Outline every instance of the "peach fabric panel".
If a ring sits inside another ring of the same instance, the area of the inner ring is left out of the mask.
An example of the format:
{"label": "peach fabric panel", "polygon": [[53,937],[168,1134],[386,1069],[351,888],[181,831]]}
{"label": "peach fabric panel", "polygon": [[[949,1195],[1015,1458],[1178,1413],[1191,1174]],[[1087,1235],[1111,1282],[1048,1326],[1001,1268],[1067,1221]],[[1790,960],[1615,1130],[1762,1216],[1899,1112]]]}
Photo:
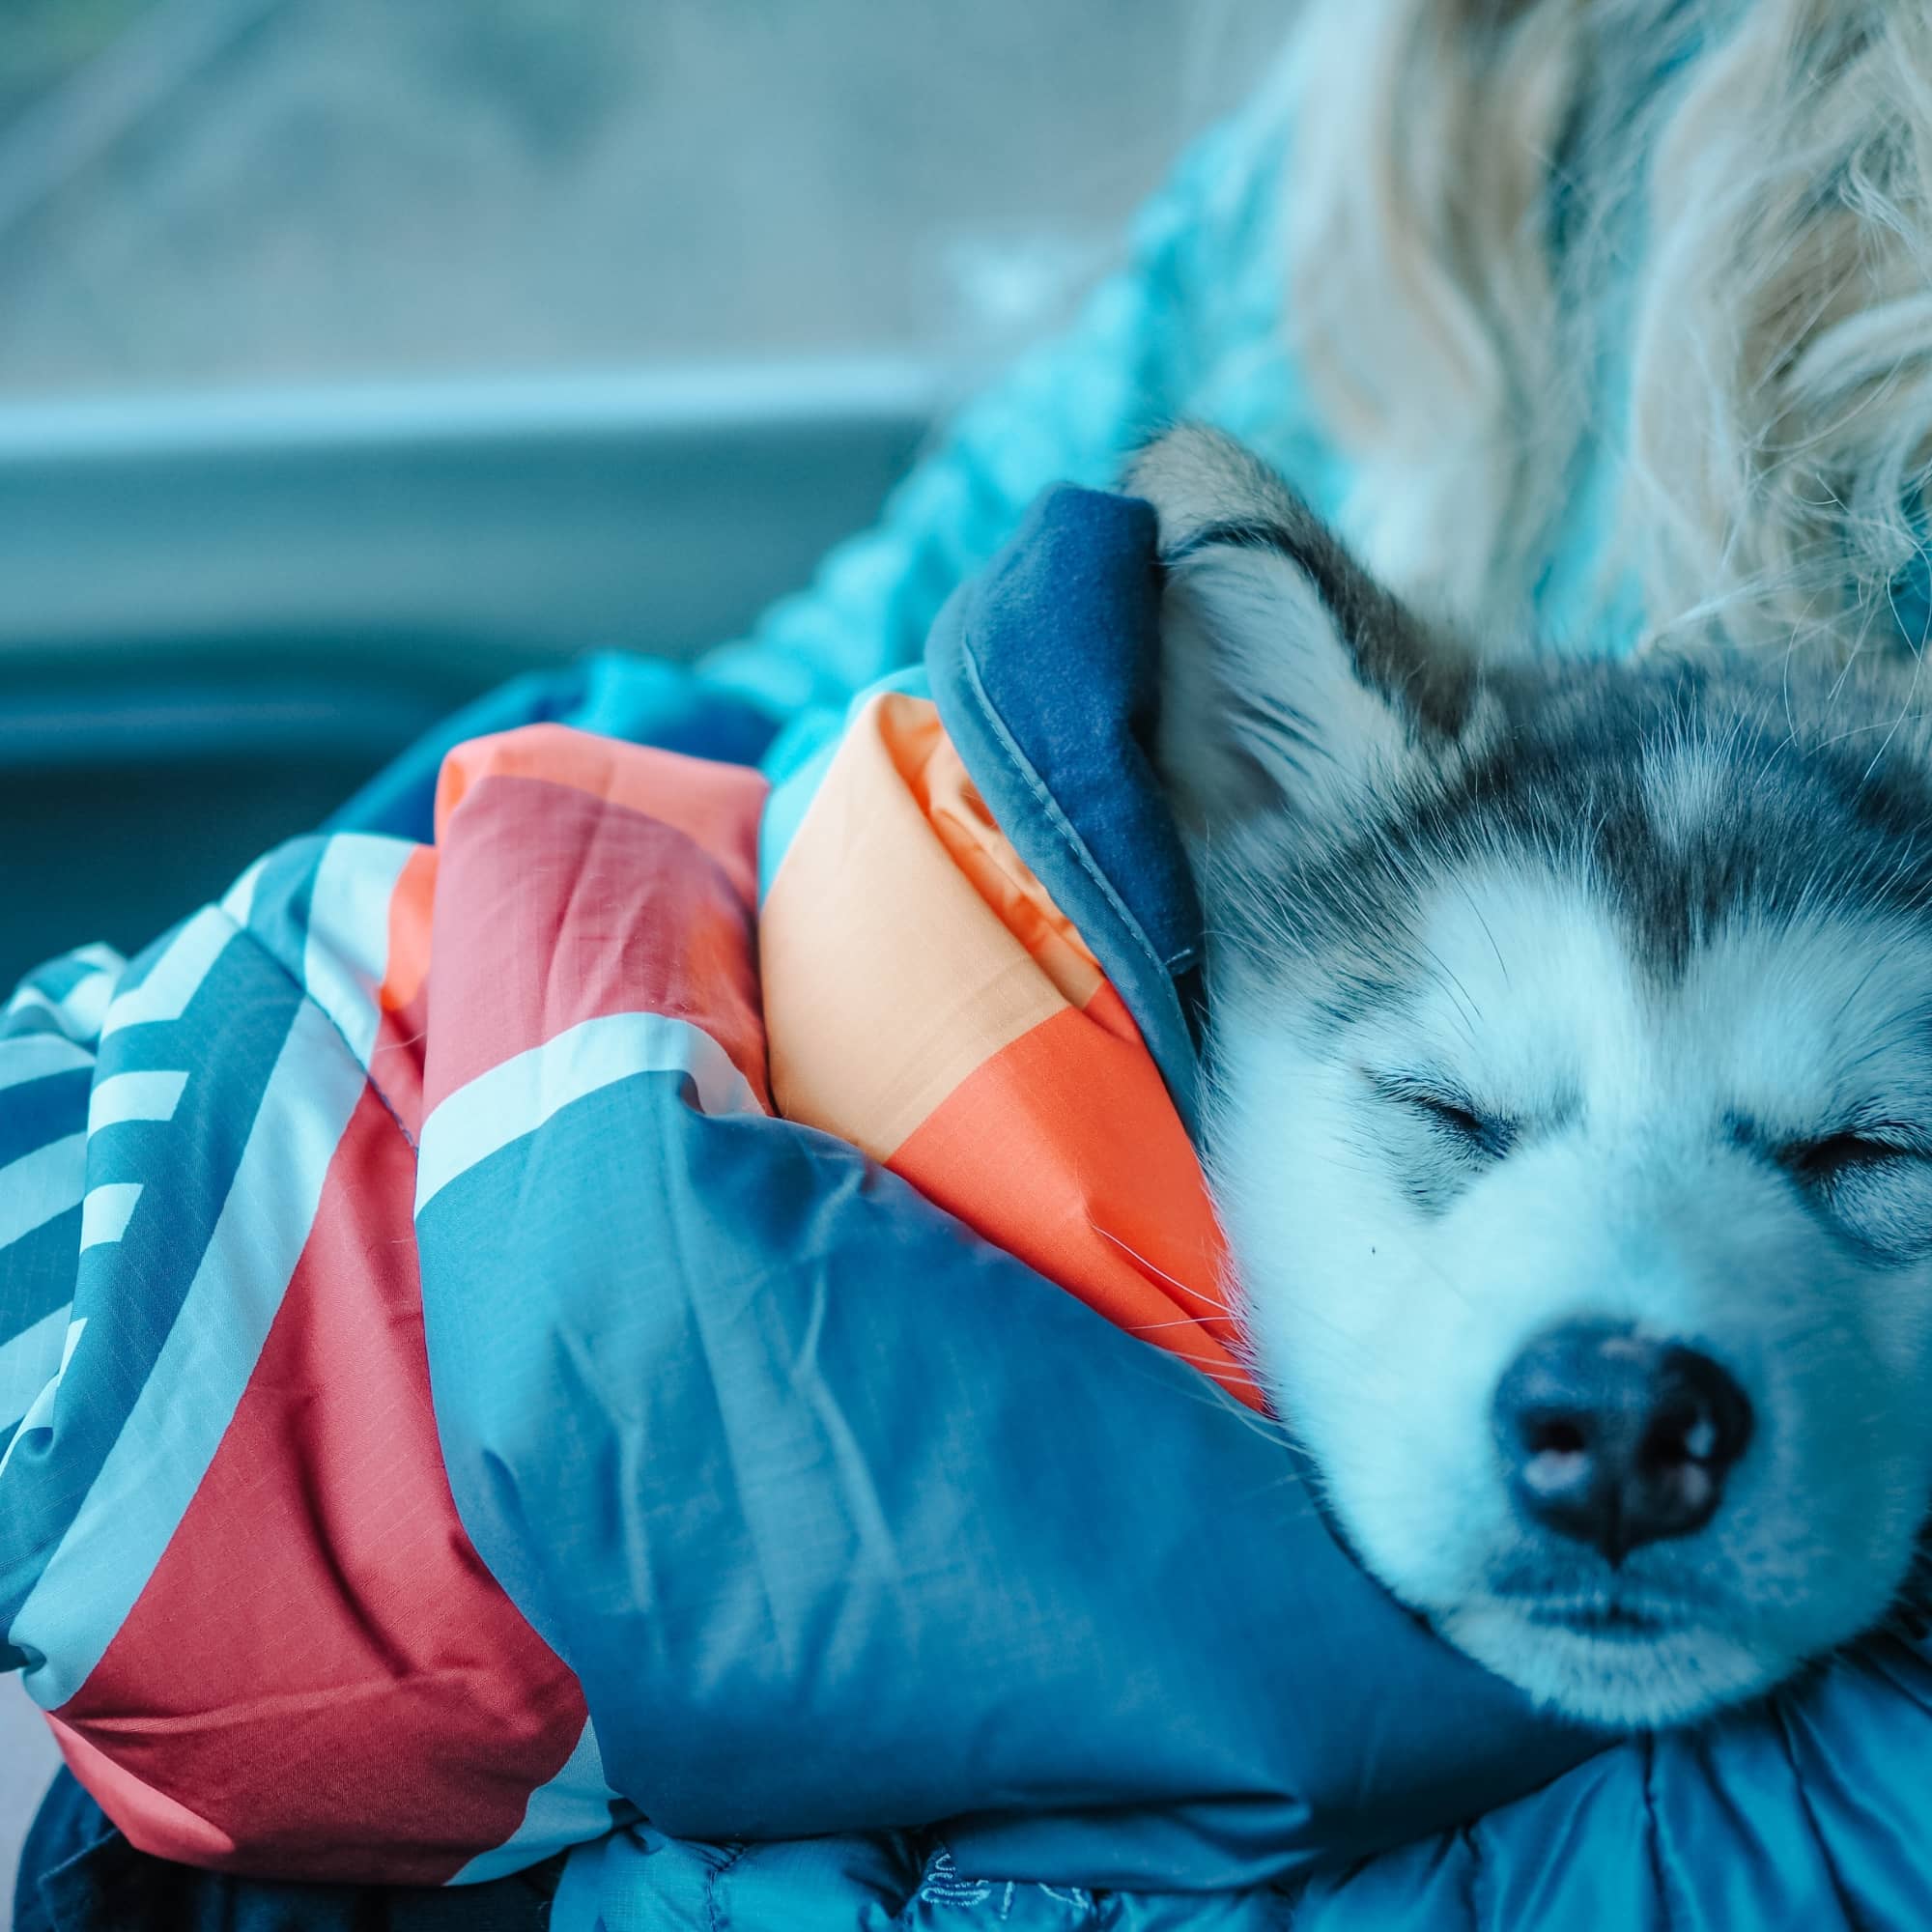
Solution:
{"label": "peach fabric panel", "polygon": [[405,863],[392,893],[389,911],[389,941],[385,978],[379,995],[380,1010],[385,1014],[397,1012],[414,1002],[426,980],[429,972],[436,872],[435,847],[421,844]]}
{"label": "peach fabric panel", "polygon": [[884,1161],[976,1067],[1066,1005],[1054,981],[952,859],[928,816],[921,776],[944,740],[934,708],[925,701],[891,694],[870,702],[853,723],[806,813],[765,899],[758,932],[773,1096],[785,1117],[825,1128]]}
{"label": "peach fabric panel", "polygon": [[1069,1006],[985,1063],[903,1144],[889,1164],[924,1194],[1132,1333],[1185,1357],[1235,1397],[1259,1409],[1264,1405],[1242,1360],[1238,1328],[1224,1303],[1224,1243],[1193,1151],[1151,1057],[1137,1039],[1127,1042]]}
{"label": "peach fabric panel", "polygon": [[769,890],[760,926],[761,968],[774,1096],[781,1112],[859,1145],[969,1225],[1130,1331],[1185,1358],[1244,1404],[1264,1406],[1242,1359],[1237,1324],[1223,1304],[1224,1246],[1193,1149],[1126,1008],[1071,924],[993,823],[928,700],[889,694],[862,709],[840,745]]}

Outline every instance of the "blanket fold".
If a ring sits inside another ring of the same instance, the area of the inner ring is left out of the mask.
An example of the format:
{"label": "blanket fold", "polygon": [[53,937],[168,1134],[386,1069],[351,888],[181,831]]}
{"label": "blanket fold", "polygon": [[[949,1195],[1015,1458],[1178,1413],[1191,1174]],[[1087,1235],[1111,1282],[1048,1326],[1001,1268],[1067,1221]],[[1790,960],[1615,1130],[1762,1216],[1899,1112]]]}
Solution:
{"label": "blanket fold", "polygon": [[[1147,1880],[1179,1861],[1216,1884],[1264,1878],[1362,1846],[1320,1722],[1282,1723],[1334,1661],[1270,1634],[1301,1604],[1351,1594],[1375,1703],[1328,1715],[1363,1750],[1400,1723],[1413,1771],[1402,1810],[1467,1803],[1469,1712],[1511,1733],[1514,1694],[1441,1652],[1340,1555],[1264,1426],[1218,1290],[1220,1250],[1193,1152],[1125,1005],[986,810],[925,698],[896,693],[861,706],[755,904],[767,785],[756,774],[540,724],[457,749],[443,765],[433,846],[351,833],[284,849],[120,980],[95,1038],[97,1094],[134,1062],[176,1067],[166,1118],[93,1122],[86,1183],[140,1190],[123,1228],[83,1251],[71,1360],[47,1413],[16,1440],[5,1486],[47,1552],[10,1626],[72,1766],[138,1845],[226,1868],[432,1881],[491,1876],[640,1814],[677,1834],[765,1838],[947,1819],[1044,1876]],[[1400,1683],[1446,1666],[1466,1698],[1431,1751]],[[74,1475],[118,1371],[134,1404],[91,1487]],[[1037,1813],[1065,1821],[1058,1850],[1037,1836]],[[1159,1811],[1162,1831],[1138,1851],[1135,1818]],[[1550,1769],[1580,1747],[1551,1730]]]}
{"label": "blanket fold", "polygon": [[93,948],[34,975],[0,1013],[0,1631],[75,1772],[135,1844],[222,1871],[432,1884],[488,1880],[575,1847],[555,1913],[564,1930],[684,1913],[717,1925],[1007,1923],[1276,1924],[1289,1887],[1299,1927],[1932,1923],[1924,1754],[1932,1746],[1932,1672],[1922,1637],[1889,1633],[1696,1733],[1616,1743],[1544,1719],[1393,1604],[1335,1542],[1240,1353],[1194,1151],[1191,992],[1199,925],[1142,753],[1156,588],[1145,505],[1059,491],[936,632],[929,668],[788,734],[762,774],[542,722],[439,749],[440,778],[390,789],[404,837],[347,829],[282,847],[133,963]]}

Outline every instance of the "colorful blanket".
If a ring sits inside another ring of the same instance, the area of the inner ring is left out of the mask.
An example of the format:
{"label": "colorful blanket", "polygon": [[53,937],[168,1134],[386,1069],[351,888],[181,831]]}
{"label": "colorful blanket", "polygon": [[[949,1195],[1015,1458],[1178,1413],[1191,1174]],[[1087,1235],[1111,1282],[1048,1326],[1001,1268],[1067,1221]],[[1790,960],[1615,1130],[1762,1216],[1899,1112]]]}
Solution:
{"label": "colorful blanket", "polygon": [[131,965],[92,949],[35,975],[0,1015],[0,1632],[76,1772],[136,1843],[227,1871],[428,1883],[486,1880],[571,1847],[554,1926],[1208,1925],[1312,1928],[1932,1924],[1924,1761],[1932,1730],[1932,1645],[1889,1629],[1771,1698],[1693,1732],[1613,1742],[1549,1722],[1404,1613],[1340,1548],[1242,1369],[1190,1142],[1198,915],[1144,753],[1158,593],[1145,505],[1064,490],[936,628],[926,667],[828,728],[801,720],[757,774],[545,724],[458,746],[405,838],[350,830],[283,847]]}
{"label": "colorful blanket", "polygon": [[[1220,1243],[1190,1146],[1130,1017],[1078,935],[993,824],[927,699],[889,692],[864,705],[822,774],[785,797],[789,837],[767,840],[761,911],[758,842],[769,788],[755,773],[540,725],[464,745],[443,763],[433,845],[347,834],[276,852],[132,970],[95,956],[14,996],[0,1051],[0,1080],[46,1104],[86,1092],[85,1125],[5,1170],[12,1237],[80,1253],[73,1291],[10,1346],[32,1401],[9,1431],[8,1492],[39,1491],[41,1561],[10,1632],[72,1769],[137,1843],[183,1859],[324,1876],[355,1869],[426,1882],[476,1874],[607,1827],[611,1804],[580,1688],[478,1559],[453,1503],[435,1437],[439,1346],[484,1353],[459,1370],[487,1385],[497,1337],[425,1324],[419,1270],[451,1215],[466,1246],[508,1226],[587,1211],[573,1184],[573,1146],[604,1128],[602,1099],[642,1082],[653,1130],[619,1156],[639,1191],[688,1205],[689,1141],[705,1123],[783,1114],[860,1147],[978,1232],[1255,1406],[1219,1284]],[[666,1243],[701,1247],[702,1231],[668,1227]],[[570,1415],[527,1418],[567,1437]]]}

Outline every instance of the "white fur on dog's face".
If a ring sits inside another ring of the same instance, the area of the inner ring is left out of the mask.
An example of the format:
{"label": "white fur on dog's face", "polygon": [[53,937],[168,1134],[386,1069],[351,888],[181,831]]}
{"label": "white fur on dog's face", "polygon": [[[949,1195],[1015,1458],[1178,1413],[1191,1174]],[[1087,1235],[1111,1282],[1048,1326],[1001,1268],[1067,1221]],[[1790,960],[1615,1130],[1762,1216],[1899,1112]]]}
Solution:
{"label": "white fur on dog's face", "polygon": [[[1450,1639],[1545,1702],[1610,1725],[1676,1722],[1767,1688],[1880,1621],[1908,1578],[1932,1485],[1932,729],[1882,677],[1710,662],[1546,668],[1515,656],[1487,669],[1376,586],[1281,481],[1212,431],[1179,430],[1142,456],[1132,483],[1159,511],[1165,580],[1159,761],[1191,852],[1207,916],[1210,1086],[1205,1152],[1258,1363],[1360,1558]],[[1497,1390],[1529,1343],[1602,1322],[1715,1361],[1749,1402],[1751,1430],[1708,1520],[1608,1556],[1520,1508],[1497,1436]]]}
{"label": "white fur on dog's face", "polygon": [[[1856,1116],[1932,1122],[1932,1060],[1924,1031],[1932,950],[1917,930],[1828,917],[1782,931],[1741,926],[1702,948],[1678,986],[1658,987],[1587,882],[1493,863],[1432,882],[1422,905],[1411,997],[1342,1029],[1282,986],[1218,1013],[1215,1179],[1259,1354],[1352,1544],[1380,1577],[1477,1659],[1575,1716],[1618,1725],[1668,1722],[1763,1689],[1878,1620],[1908,1572],[1932,1473],[1932,1162],[1904,1162],[1861,1211],[1884,1214],[1918,1260],[1875,1260],[1738,1134],[1743,1121],[1769,1146],[1812,1138]],[[1693,1344],[1728,1368],[1753,1405],[1755,1431],[1713,1520],[1695,1535],[1641,1547],[1613,1571],[1593,1548],[1541,1532],[1513,1510],[1490,1422],[1496,1381],[1532,1337],[1569,1319],[1615,1319],[1654,1338]],[[1388,1087],[1417,1078],[1518,1124],[1517,1144],[1496,1159],[1456,1146]],[[1580,1626],[1613,1605],[1651,1620],[1644,1634],[1607,1636]]]}

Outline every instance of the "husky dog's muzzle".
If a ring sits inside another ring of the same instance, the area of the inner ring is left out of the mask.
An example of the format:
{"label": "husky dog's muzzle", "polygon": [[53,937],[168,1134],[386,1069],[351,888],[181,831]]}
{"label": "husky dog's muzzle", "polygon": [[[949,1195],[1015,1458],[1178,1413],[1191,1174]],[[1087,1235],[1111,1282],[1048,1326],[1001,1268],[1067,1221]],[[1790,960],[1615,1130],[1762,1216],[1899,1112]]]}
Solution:
{"label": "husky dog's muzzle", "polygon": [[1734,1378],[1706,1353],[1642,1337],[1625,1324],[1577,1322],[1557,1327],[1537,1339],[1515,1360],[1498,1384],[1492,1410],[1495,1436],[1514,1503],[1528,1526],[1593,1547],[1613,1569],[1639,1546],[1690,1534],[1706,1525],[1721,1503],[1726,1477],[1749,1445],[1753,1411]]}

